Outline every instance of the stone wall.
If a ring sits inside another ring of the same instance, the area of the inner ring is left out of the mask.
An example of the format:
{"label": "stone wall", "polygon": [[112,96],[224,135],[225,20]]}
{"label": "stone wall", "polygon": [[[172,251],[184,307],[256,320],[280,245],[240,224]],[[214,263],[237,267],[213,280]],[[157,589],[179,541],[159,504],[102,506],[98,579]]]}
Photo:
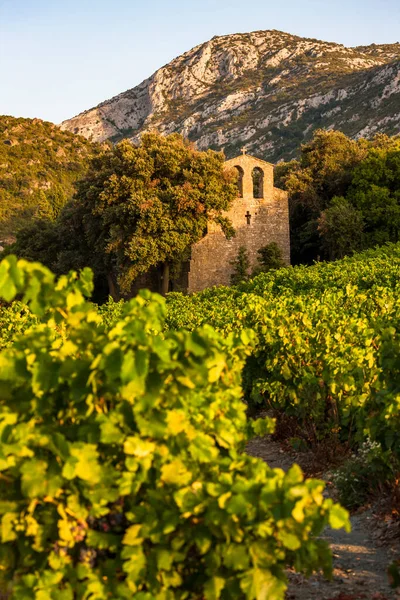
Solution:
{"label": "stone wall", "polygon": [[[237,257],[240,246],[246,247],[252,269],[257,263],[257,251],[262,247],[271,242],[276,242],[282,250],[284,259],[289,265],[290,261],[290,250],[288,200],[287,193],[273,186],[273,165],[259,159],[244,154],[226,162],[226,168],[237,167],[242,170],[243,175],[242,184],[242,197],[238,197],[226,215],[231,221],[236,231],[236,235],[228,241],[217,224],[209,224],[207,235],[193,247],[188,278],[188,292],[192,293],[216,285],[229,285],[233,269],[230,262]],[[254,198],[252,173],[254,168],[260,169],[263,174],[263,193],[261,198]]]}

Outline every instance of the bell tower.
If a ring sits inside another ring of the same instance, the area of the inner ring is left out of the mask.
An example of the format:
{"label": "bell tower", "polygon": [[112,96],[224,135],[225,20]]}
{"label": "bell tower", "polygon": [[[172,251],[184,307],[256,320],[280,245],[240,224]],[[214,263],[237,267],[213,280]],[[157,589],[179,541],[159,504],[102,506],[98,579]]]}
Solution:
{"label": "bell tower", "polygon": [[195,292],[214,285],[230,285],[230,276],[233,269],[230,263],[236,258],[241,245],[246,248],[252,269],[257,265],[257,253],[260,248],[271,242],[275,242],[280,246],[285,261],[290,264],[288,197],[286,192],[274,187],[274,165],[247,154],[246,147],[242,147],[240,155],[225,162],[226,169],[236,169],[238,173],[238,195],[227,214],[237,234],[228,241],[218,224],[210,223],[205,237],[193,246],[188,277],[188,292]]}

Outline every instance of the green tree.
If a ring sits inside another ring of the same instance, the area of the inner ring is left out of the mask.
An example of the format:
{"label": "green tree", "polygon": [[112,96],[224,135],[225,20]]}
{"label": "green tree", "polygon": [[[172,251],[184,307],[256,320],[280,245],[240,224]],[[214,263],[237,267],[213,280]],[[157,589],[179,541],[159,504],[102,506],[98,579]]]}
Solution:
{"label": "green tree", "polygon": [[352,183],[347,196],[350,202],[363,214],[365,223],[365,241],[366,247],[383,244],[387,242],[397,242],[400,238],[400,138],[393,140],[393,145],[388,147],[376,147],[372,148],[365,159],[357,167],[354,171]]}
{"label": "green tree", "polygon": [[285,266],[285,262],[284,262],[281,249],[276,242],[271,242],[258,250],[258,265],[255,269],[253,274],[256,275],[262,272],[267,272],[274,269],[278,269]]}
{"label": "green tree", "polygon": [[335,197],[332,201],[331,206],[322,212],[318,220],[318,230],[321,237],[323,245],[328,255],[329,260],[333,260],[342,258],[347,254],[360,250],[363,242],[363,232],[364,222],[362,213],[355,208],[343,197]]}
{"label": "green tree", "polygon": [[358,141],[352,140],[339,131],[331,131],[317,130],[310,142],[301,146],[300,159],[278,167],[277,177],[280,185],[289,192],[292,259],[295,263],[300,262],[312,262],[319,255],[323,255],[323,249],[318,231],[318,219],[322,211],[328,207],[333,197],[345,195],[351,183],[354,168],[366,155],[368,143],[364,140]]}
{"label": "green tree", "polygon": [[10,254],[15,254],[26,259],[36,261],[40,261],[50,268],[54,268],[60,247],[60,243],[57,230],[54,223],[50,220],[45,218],[41,219],[35,219],[28,225],[24,227],[17,233],[16,240],[13,244],[6,246],[1,255],[3,257]]}
{"label": "green tree", "polygon": [[[279,165],[276,170],[276,184],[289,192],[290,218],[292,261],[311,263],[319,256],[329,259],[329,245],[326,237],[321,236],[321,223],[326,217],[321,214],[329,208],[336,197],[343,197],[358,211],[362,213],[365,234],[363,238],[364,248],[389,241],[397,241],[399,230],[398,198],[395,181],[399,181],[398,167],[397,163],[400,149],[400,141],[398,137],[391,138],[380,134],[370,141],[364,139],[352,140],[340,132],[318,130],[311,141],[301,146],[300,159]],[[330,214],[339,216],[337,206]],[[339,226],[342,235],[344,223]],[[349,238],[349,248],[354,244]],[[349,225],[350,234],[352,229]]]}
{"label": "green tree", "polygon": [[233,272],[232,272],[230,277],[231,285],[237,285],[244,281],[247,281],[249,278],[249,271],[250,265],[247,251],[245,246],[240,246],[237,257],[230,262],[230,264],[233,268]]}
{"label": "green tree", "polygon": [[91,229],[91,236],[96,238],[94,251],[106,256],[105,261],[109,266],[112,261],[113,273],[117,273],[118,283],[123,292],[128,292],[134,280],[153,267],[162,267],[162,294],[168,291],[171,266],[185,257],[192,245],[204,236],[209,221],[219,222],[227,236],[234,234],[231,224],[223,215],[237,195],[234,173],[225,171],[223,154],[211,151],[199,152],[187,141],[177,134],[164,137],[156,133],[148,133],[142,136],[141,144],[137,147],[125,140],[93,159],[88,175],[79,183],[76,201],[85,213],[83,219],[86,229]]}
{"label": "green tree", "polygon": [[105,246],[104,238],[100,238],[101,232],[95,218],[87,213],[84,206],[76,201],[71,201],[63,209],[55,222],[44,216],[40,219],[36,219],[18,231],[15,242],[5,247],[4,251],[0,254],[2,258],[13,253],[21,258],[41,262],[56,273],[60,275],[65,273],[74,268],[79,270],[90,264],[94,272],[95,287],[94,300],[101,303],[110,295],[117,301],[120,297],[113,266],[113,262],[110,256],[99,250],[102,241]]}

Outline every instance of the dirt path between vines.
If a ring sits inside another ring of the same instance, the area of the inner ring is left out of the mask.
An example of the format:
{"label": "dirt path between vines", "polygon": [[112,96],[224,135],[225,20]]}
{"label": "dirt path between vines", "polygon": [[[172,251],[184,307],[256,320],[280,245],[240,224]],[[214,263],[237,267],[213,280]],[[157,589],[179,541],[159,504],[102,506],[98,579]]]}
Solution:
{"label": "dirt path between vines", "polygon": [[[386,569],[394,557],[395,548],[379,546],[373,535],[379,527],[379,522],[370,509],[351,517],[352,530],[349,534],[341,530],[326,529],[323,537],[328,540],[332,549],[334,560],[334,572],[333,581],[326,581],[322,576],[317,575],[307,579],[295,573],[289,573],[289,587],[287,593],[287,600],[400,600],[400,591],[395,591],[390,588]],[[261,458],[274,468],[278,467],[286,470],[295,462],[301,463],[285,452],[277,442],[266,437],[252,439],[247,446],[247,452],[251,455]]]}

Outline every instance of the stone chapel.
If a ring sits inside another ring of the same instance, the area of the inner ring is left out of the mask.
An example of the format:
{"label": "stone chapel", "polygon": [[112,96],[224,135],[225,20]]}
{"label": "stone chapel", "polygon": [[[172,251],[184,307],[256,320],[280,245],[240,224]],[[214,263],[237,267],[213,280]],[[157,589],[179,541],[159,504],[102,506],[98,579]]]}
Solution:
{"label": "stone chapel", "polygon": [[242,148],[242,154],[225,162],[227,168],[236,168],[239,174],[238,185],[238,197],[226,214],[236,231],[236,235],[230,240],[226,239],[219,225],[213,223],[209,224],[206,236],[193,246],[189,268],[187,284],[187,292],[193,293],[215,285],[230,285],[230,278],[233,268],[229,263],[237,257],[240,246],[246,247],[252,269],[257,263],[257,250],[271,242],[276,242],[281,249],[285,262],[290,263],[289,213],[288,208],[288,196],[286,192],[274,187],[274,165],[249,155]]}

